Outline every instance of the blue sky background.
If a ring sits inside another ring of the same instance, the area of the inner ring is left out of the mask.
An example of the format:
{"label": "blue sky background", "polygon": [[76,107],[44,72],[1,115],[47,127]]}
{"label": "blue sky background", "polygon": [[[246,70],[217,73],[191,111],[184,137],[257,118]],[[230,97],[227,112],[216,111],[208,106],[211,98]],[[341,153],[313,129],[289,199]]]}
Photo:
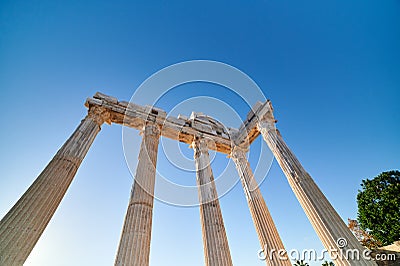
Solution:
{"label": "blue sky background", "polygon": [[[177,1],[12,1],[2,0],[0,5],[0,118],[2,122],[0,162],[2,173],[0,180],[0,216],[4,215],[30,185],[86,114],[83,104],[86,98],[99,91],[127,100],[147,77],[166,66],[186,60],[205,59],[220,61],[237,67],[254,79],[274,105],[279,128],[286,141],[344,220],[356,217],[356,195],[362,179],[372,177],[385,170],[398,169],[400,160],[400,0],[376,1],[254,1],[247,3],[235,1],[205,1],[197,2]],[[113,265],[131,187],[132,179],[123,155],[120,125],[104,125],[55,215],[28,260],[26,265]],[[155,202],[150,265],[203,265],[203,252],[198,208],[182,208]],[[287,249],[323,248],[275,161],[261,189]],[[256,258],[259,245],[242,189],[240,184],[220,200],[234,265],[264,265]],[[229,103],[230,95],[205,83],[201,95],[211,95]],[[189,96],[199,96],[198,84],[181,86]],[[217,173],[224,160],[224,155],[219,155],[213,171]],[[248,113],[248,107],[238,104],[237,111],[243,117]],[[172,92],[163,104],[180,100]],[[159,169],[168,169],[167,163],[160,159]],[[190,178],[195,178],[193,174],[184,173]]]}

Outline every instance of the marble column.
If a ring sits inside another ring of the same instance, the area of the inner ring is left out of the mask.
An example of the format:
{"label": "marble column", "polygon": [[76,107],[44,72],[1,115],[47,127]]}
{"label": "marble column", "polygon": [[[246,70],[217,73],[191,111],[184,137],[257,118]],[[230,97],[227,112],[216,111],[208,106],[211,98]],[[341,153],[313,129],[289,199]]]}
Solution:
{"label": "marble column", "polygon": [[196,165],[196,177],[198,188],[200,207],[200,214],[205,261],[205,265],[210,266],[231,266],[232,262],[227,238],[221,211],[216,188],[210,162],[207,144],[206,140],[196,138],[193,143],[192,146],[194,150],[194,157]]}
{"label": "marble column", "polygon": [[149,265],[150,247],[152,224],[152,220],[154,193],[156,170],[157,156],[160,133],[160,129],[158,125],[153,122],[147,122],[142,132],[143,137],[140,149],[137,168],[127,211],[125,218],[123,229],[115,261],[115,265],[120,265],[145,266]]}
{"label": "marble column", "polygon": [[[304,169],[296,157],[283,140],[281,135],[275,128],[275,121],[272,117],[263,120],[258,123],[258,128],[268,146],[271,150],[287,178],[290,185],[312,225],[322,242],[324,246],[332,255],[331,257],[336,265],[377,265],[375,262],[365,259],[362,254],[364,249],[351,232],[308,173]],[[360,253],[359,259],[354,259],[349,255],[352,251]]]}
{"label": "marble column", "polygon": [[262,195],[258,187],[258,185],[255,179],[249,163],[246,157],[246,151],[236,145],[232,151],[231,156],[236,166],[247,200],[249,208],[257,234],[266,259],[266,264],[269,266],[278,266],[285,265],[290,266],[292,265],[288,257],[278,232]]}
{"label": "marble column", "polygon": [[60,203],[75,175],[81,163],[99,131],[101,126],[105,121],[109,122],[110,114],[103,107],[91,106],[86,117],[81,122],[76,130],[56,154],[39,176],[0,222],[0,265],[22,265],[25,261],[39,239]]}

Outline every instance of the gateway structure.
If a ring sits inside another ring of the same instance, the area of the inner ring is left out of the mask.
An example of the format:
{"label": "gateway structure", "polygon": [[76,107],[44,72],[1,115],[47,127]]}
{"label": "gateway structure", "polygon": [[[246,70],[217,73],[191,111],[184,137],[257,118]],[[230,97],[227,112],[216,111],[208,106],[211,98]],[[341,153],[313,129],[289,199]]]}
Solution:
{"label": "gateway structure", "polygon": [[[268,145],[286,176],[290,185],[316,232],[327,250],[332,252],[339,251],[354,250],[362,254],[363,248],[349,230],[341,218],[286,144],[276,127],[271,102],[257,103],[252,109],[240,128],[227,130],[222,124],[207,116],[192,114],[191,118],[181,117],[168,117],[163,110],[150,106],[141,106],[123,101],[97,92],[92,98],[88,98],[85,105],[88,109],[88,114],[34,182],[0,222],[0,265],[22,265],[34,247],[56,210],[103,123],[113,123],[141,130],[142,138],[137,169],[115,261],[115,265],[131,265],[144,266],[149,265],[149,261],[157,154],[160,136],[190,144],[194,151],[196,170],[205,261],[205,265],[214,266],[232,265],[230,252],[208,153],[211,149],[229,155],[235,163],[248,203],[249,208],[261,246],[276,250],[285,249],[264,200],[256,184],[246,154],[249,146],[260,134]],[[373,262],[362,258],[353,259],[348,256],[338,256],[333,258],[336,265],[377,265]],[[266,265],[292,265],[286,254],[277,255],[266,259]],[[340,245],[338,239],[347,239],[347,246]]]}

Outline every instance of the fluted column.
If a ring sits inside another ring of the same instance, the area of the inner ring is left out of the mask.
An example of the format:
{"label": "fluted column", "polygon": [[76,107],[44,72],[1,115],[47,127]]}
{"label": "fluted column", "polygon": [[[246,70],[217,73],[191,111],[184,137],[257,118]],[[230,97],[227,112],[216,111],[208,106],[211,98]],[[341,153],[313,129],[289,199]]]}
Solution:
{"label": "fluted column", "polygon": [[22,265],[25,261],[37,242],[55,212],[75,175],[81,163],[100,129],[100,127],[105,121],[109,121],[109,113],[101,107],[91,106],[89,109],[88,115],[83,119],[76,130],[61,148],[34,182],[0,222],[0,265]]}
{"label": "fluted column", "polygon": [[196,175],[200,206],[200,214],[205,261],[205,265],[210,266],[223,266],[232,265],[231,257],[227,238],[221,211],[215,184],[210,162],[207,144],[204,139],[195,139],[192,145],[194,149],[194,155],[196,166]]}
{"label": "fluted column", "polygon": [[142,132],[143,137],[140,149],[137,168],[126,215],[115,262],[115,265],[134,266],[144,266],[149,265],[150,247],[152,223],[152,218],[156,169],[157,156],[160,133],[160,129],[158,125],[152,122],[147,122]]}
{"label": "fluted column", "polygon": [[[362,255],[364,249],[349,230],[346,225],[310,176],[304,169],[298,160],[283,140],[281,135],[275,128],[273,119],[266,119],[258,123],[258,128],[267,144],[273,153],[283,171],[286,176],[291,187],[305,212],[323,244],[327,250],[339,256],[332,256],[335,265],[376,265],[375,262],[366,260]],[[352,256],[347,256],[349,250],[358,250],[359,254],[359,259],[352,259]],[[346,244],[345,248],[342,244]]]}
{"label": "fluted column", "polygon": [[285,265],[290,266],[292,265],[285,251],[284,246],[262,195],[258,187],[258,185],[255,179],[249,163],[246,157],[246,151],[236,145],[233,149],[231,156],[236,166],[247,200],[249,208],[258,237],[262,248],[263,248],[266,259],[266,264],[270,266],[278,266]]}

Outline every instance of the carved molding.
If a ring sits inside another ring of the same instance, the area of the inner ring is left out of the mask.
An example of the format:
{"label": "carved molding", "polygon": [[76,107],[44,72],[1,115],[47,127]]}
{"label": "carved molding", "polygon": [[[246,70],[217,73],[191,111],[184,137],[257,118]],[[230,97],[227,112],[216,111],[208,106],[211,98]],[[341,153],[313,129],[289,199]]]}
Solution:
{"label": "carved molding", "polygon": [[234,160],[243,160],[243,159],[247,161],[246,154],[248,151],[248,147],[244,148],[240,146],[234,146],[232,149],[232,151],[229,156],[231,158]]}
{"label": "carved molding", "polygon": [[257,128],[260,132],[265,131],[267,132],[272,131],[276,132],[275,121],[265,119],[263,120],[258,122],[257,124]]}
{"label": "carved molding", "polygon": [[109,111],[105,108],[100,106],[90,106],[88,112],[88,117],[90,118],[100,126],[105,122],[108,124],[111,124],[111,115]]}
{"label": "carved molding", "polygon": [[200,138],[196,137],[192,143],[191,147],[194,149],[194,158],[198,158],[201,154],[205,154],[206,152],[208,155],[208,149],[207,140],[203,138]]}
{"label": "carved molding", "polygon": [[148,137],[154,137],[159,138],[161,134],[161,130],[160,126],[156,123],[152,121],[147,121],[143,128],[141,129],[140,134],[140,135]]}

